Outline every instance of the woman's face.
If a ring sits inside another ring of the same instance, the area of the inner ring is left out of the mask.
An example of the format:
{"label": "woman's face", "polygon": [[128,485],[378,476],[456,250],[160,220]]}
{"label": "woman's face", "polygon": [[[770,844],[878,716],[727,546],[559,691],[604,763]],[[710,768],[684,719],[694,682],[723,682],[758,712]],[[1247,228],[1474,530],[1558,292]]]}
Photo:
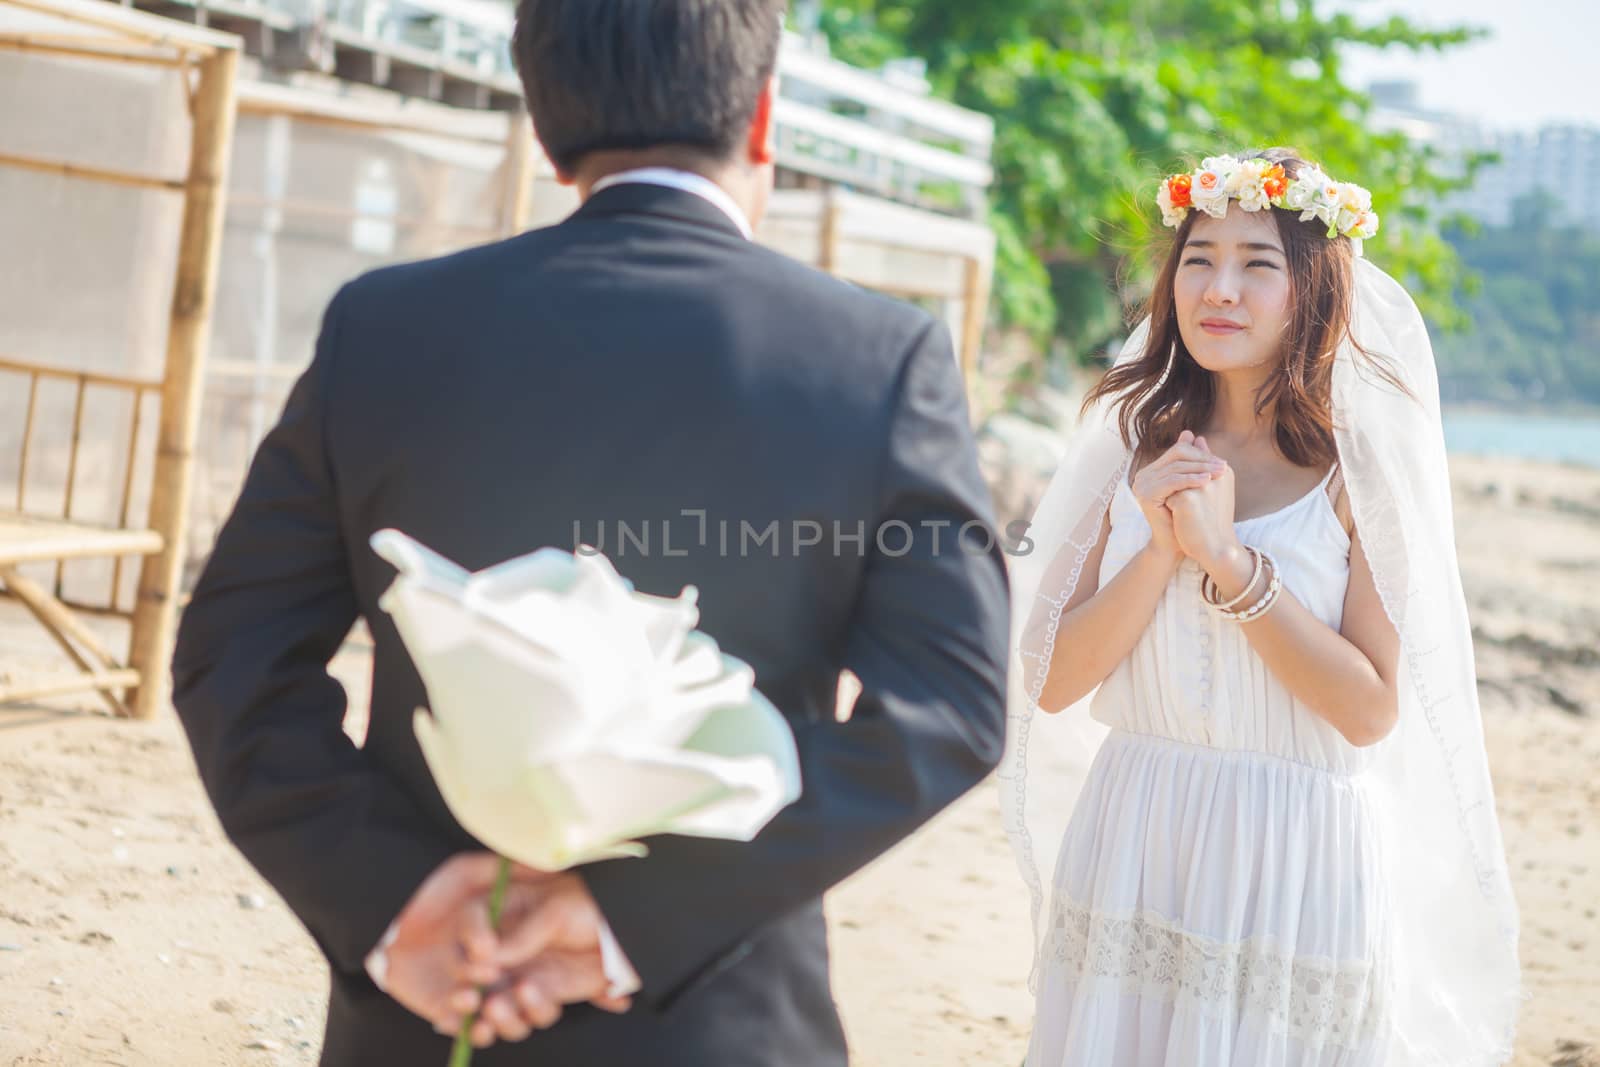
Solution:
{"label": "woman's face", "polygon": [[1180,333],[1187,350],[1202,367],[1214,374],[1275,365],[1282,359],[1284,336],[1289,323],[1290,275],[1282,240],[1269,211],[1247,212],[1231,201],[1225,218],[1217,219],[1205,214],[1196,220],[1181,251],[1173,292]]}

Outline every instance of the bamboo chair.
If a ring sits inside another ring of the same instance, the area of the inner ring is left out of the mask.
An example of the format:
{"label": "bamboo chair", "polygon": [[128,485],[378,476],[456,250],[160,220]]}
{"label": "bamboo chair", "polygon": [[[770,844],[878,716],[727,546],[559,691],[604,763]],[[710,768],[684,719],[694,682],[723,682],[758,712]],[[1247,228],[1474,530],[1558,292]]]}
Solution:
{"label": "bamboo chair", "polygon": [[[77,180],[165,190],[183,198],[177,264],[162,377],[153,381],[66,370],[14,358],[0,359],[0,379],[26,382],[28,404],[18,458],[15,501],[0,503],[0,591],[24,605],[78,668],[77,673],[42,677],[10,677],[0,687],[0,705],[93,690],[115,714],[151,719],[167,701],[167,667],[174,635],[205,353],[214,298],[235,104],[238,38],[89,0],[0,0],[0,17],[9,7],[58,20],[69,32],[49,35],[7,32],[0,18],[0,50],[68,56],[90,62],[147,63],[186,71],[192,131],[187,173],[180,180],[0,152],[0,164]],[[70,519],[79,470],[86,391],[93,389],[131,394],[134,414],[117,526],[97,526]],[[43,515],[23,510],[41,382],[76,386],[65,504],[59,514]],[[61,594],[62,563],[85,559],[114,560],[110,607],[71,603]],[[131,505],[141,419],[152,395],[159,410],[148,514],[135,517]],[[128,656],[119,660],[81,618],[90,613],[123,618],[131,624]],[[139,563],[138,593],[130,610],[116,606],[122,569],[130,559]],[[41,563],[57,564],[54,589],[27,577],[21,567]]]}

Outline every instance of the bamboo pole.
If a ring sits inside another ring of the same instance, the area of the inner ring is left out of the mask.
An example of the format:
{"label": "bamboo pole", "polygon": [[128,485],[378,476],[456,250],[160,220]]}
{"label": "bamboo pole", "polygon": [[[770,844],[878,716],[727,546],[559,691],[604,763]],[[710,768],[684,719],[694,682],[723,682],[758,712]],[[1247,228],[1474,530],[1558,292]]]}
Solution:
{"label": "bamboo pole", "polygon": [[62,519],[70,522],[77,479],[77,470],[83,435],[83,418],[87,389],[86,385],[80,382],[76,391],[63,506],[62,511]]}
{"label": "bamboo pole", "polygon": [[22,539],[8,541],[6,537],[15,533],[19,526],[8,513],[0,512],[0,565],[30,562],[45,562],[73,559],[105,558],[117,555],[154,555],[159,553],[163,544],[162,536],[153,530],[109,530],[78,524],[68,524],[55,520],[32,521],[32,516],[22,516]]}
{"label": "bamboo pole", "polygon": [[818,268],[823,271],[832,274],[838,269],[839,222],[841,211],[839,202],[832,186],[824,191],[819,229]]}
{"label": "bamboo pole", "polygon": [[101,666],[109,669],[120,668],[115,658],[92,631],[76,618],[58,598],[53,597],[42,587],[10,567],[0,567],[0,580],[11,593],[50,628],[75,640],[91,653]]}
{"label": "bamboo pole", "polygon": [[33,374],[30,379],[29,399],[24,422],[22,441],[20,447],[19,470],[16,494],[16,510],[20,512],[23,508],[28,471],[28,464],[32,432],[34,426],[38,396],[39,374]]}
{"label": "bamboo pole", "polygon": [[146,43],[153,46],[174,48],[198,56],[207,56],[236,47],[228,35],[202,28],[176,24],[172,20],[141,11],[134,11],[92,0],[4,0],[11,6],[36,11],[80,25],[90,26],[111,31],[119,36]]}
{"label": "bamboo pole", "polygon": [[[128,451],[123,484],[118,524],[120,528],[127,528],[130,520],[133,484],[137,462],[137,448],[142,422],[143,394],[136,391],[132,397],[131,428],[128,443]],[[114,559],[111,586],[111,606],[114,610],[120,597],[124,557],[119,555]]]}
{"label": "bamboo pole", "polygon": [[199,63],[188,179],[172,304],[159,423],[156,466],[152,482],[149,525],[163,536],[163,550],[142,562],[130,647],[130,665],[140,672],[140,682],[133,696],[135,718],[152,719],[167,701],[168,668],[176,627],[177,600],[186,543],[185,536],[192,487],[207,343],[215,297],[226,197],[226,180],[234,125],[238,52],[223,49]]}
{"label": "bamboo pole", "polygon": [[960,356],[962,371],[970,392],[976,372],[983,341],[992,276],[992,266],[987,259],[974,257],[967,260]]}
{"label": "bamboo pole", "polygon": [[80,32],[53,33],[0,31],[0,46],[15,45],[22,47],[61,47],[80,48],[85,47],[127,50],[130,46],[128,39],[113,35],[93,36]]}
{"label": "bamboo pole", "polygon": [[33,35],[3,34],[0,38],[0,51],[11,51],[25,54],[88,59],[97,62],[118,62],[175,68],[184,65],[184,59],[163,52],[129,47],[124,43],[109,39],[84,38],[76,39],[66,35],[56,38]]}
{"label": "bamboo pole", "polygon": [[527,227],[530,212],[533,175],[532,133],[527,112],[521,108],[509,116],[500,216],[501,236],[511,237],[523,232]]}
{"label": "bamboo pole", "polygon": [[67,675],[60,678],[30,684],[26,683],[0,685],[0,704],[16,703],[39,698],[71,694],[91,690],[106,692],[113,689],[128,689],[138,682],[138,672],[130,669]]}
{"label": "bamboo pole", "polygon": [[[119,666],[91,632],[42,588],[10,567],[0,567],[0,581],[34,615],[63,650],[86,675],[95,675],[99,669],[114,670]],[[128,710],[122,699],[108,689],[94,686],[116,716],[127,716]],[[74,639],[100,661],[98,665],[74,643]]]}
{"label": "bamboo pole", "polygon": [[[116,619],[126,623],[131,620],[131,612],[111,606],[90,604],[65,597],[58,598],[62,605],[77,615],[94,618]],[[14,595],[4,588],[0,586],[0,600],[19,600]]]}
{"label": "bamboo pole", "polygon": [[[81,452],[83,415],[87,389],[86,383],[79,381],[76,394],[64,498],[61,518],[70,523],[72,516],[72,508],[77,480],[78,460]],[[54,596],[61,596],[64,571],[63,561],[58,561],[55,567]]]}
{"label": "bamboo pole", "polygon": [[186,184],[181,180],[105,168],[94,167],[65,161],[0,152],[0,166],[8,166],[65,177],[94,181],[120,186],[182,192]]}
{"label": "bamboo pole", "polygon": [[0,372],[5,372],[29,375],[33,377],[82,382],[91,385],[102,386],[156,393],[161,391],[161,383],[126,377],[120,377],[94,372],[61,369],[42,365],[37,365],[0,357]]}

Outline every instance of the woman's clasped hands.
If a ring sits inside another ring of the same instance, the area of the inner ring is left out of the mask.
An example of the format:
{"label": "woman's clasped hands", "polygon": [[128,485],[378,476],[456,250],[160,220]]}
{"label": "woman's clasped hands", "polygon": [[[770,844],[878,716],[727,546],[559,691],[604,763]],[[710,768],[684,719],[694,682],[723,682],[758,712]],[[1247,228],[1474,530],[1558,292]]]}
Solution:
{"label": "woman's clasped hands", "polygon": [[1187,556],[1208,570],[1242,549],[1234,529],[1234,473],[1230,465],[1211,451],[1204,439],[1185,429],[1172,447],[1137,473],[1132,484],[1133,494],[1152,529],[1151,549],[1170,556],[1174,566]]}

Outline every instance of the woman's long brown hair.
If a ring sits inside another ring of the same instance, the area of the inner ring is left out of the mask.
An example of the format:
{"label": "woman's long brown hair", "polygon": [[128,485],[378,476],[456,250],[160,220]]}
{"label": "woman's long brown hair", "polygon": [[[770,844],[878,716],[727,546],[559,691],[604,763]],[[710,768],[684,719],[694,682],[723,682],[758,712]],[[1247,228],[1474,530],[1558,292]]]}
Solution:
{"label": "woman's long brown hair", "polygon": [[[1327,236],[1325,226],[1315,219],[1302,222],[1294,212],[1271,208],[1288,259],[1290,315],[1280,368],[1263,386],[1256,396],[1256,413],[1274,412],[1277,448],[1297,466],[1324,467],[1337,459],[1331,398],[1332,375],[1336,352],[1348,335],[1354,282],[1354,251],[1349,238]],[[1200,434],[1210,421],[1216,397],[1215,376],[1196,362],[1185,346],[1178,326],[1174,285],[1183,250],[1200,212],[1193,210],[1176,231],[1144,312],[1150,318],[1150,333],[1142,355],[1110,370],[1086,397],[1084,409],[1105,398],[1112,398],[1124,442],[1136,449],[1136,470],[1170,448],[1185,428]],[[1271,149],[1249,156],[1282,165],[1290,181],[1308,164],[1287,149]],[[1357,350],[1358,356],[1374,364],[1381,376],[1405,388],[1373,355]]]}

